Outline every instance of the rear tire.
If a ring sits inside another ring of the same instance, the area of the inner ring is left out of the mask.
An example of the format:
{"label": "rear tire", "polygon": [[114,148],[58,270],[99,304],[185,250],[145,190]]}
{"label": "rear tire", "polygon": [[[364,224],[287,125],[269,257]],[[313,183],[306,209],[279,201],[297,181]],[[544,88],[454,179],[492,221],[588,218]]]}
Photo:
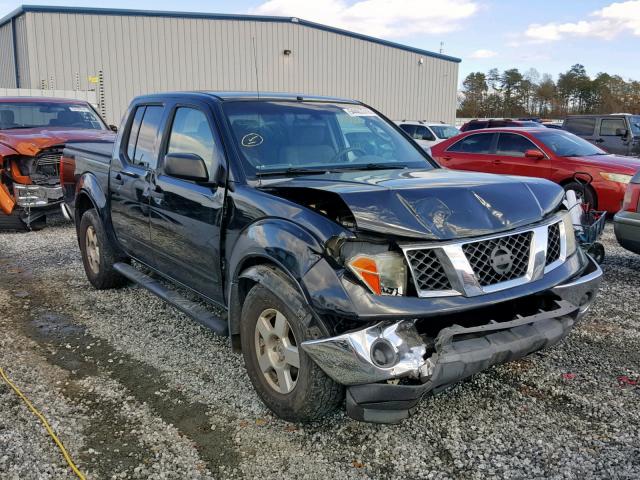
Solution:
{"label": "rear tire", "polygon": [[[241,331],[241,345],[247,371],[256,391],[262,400],[278,417],[291,422],[308,422],[320,419],[335,409],[342,403],[344,396],[344,387],[336,383],[323,372],[301,348],[301,342],[310,339],[307,333],[312,317],[311,313],[297,290],[290,286],[281,295],[276,295],[260,284],[256,284],[247,295],[242,308]],[[265,336],[261,332],[268,332]]]}
{"label": "rear tire", "polygon": [[128,258],[118,253],[107,236],[101,221],[95,209],[89,209],[83,214],[78,232],[79,242],[85,272],[90,283],[98,290],[116,288],[127,284],[127,279],[114,270],[113,265],[119,262],[129,262]]}

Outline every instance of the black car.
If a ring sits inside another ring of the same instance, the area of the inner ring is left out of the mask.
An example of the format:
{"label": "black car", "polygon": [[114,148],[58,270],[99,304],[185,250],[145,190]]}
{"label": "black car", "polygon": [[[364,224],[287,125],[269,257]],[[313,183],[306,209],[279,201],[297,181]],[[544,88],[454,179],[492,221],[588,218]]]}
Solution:
{"label": "black car", "polygon": [[[69,213],[74,216],[85,270],[91,285],[102,290],[133,280],[222,335],[230,335],[233,350],[242,351],[249,376],[259,396],[278,416],[291,421],[315,420],[345,402],[349,416],[371,422],[396,422],[406,417],[421,397],[495,364],[515,359],[559,342],[593,302],[601,276],[601,269],[576,246],[571,219],[562,204],[563,188],[545,180],[451,171],[440,167],[398,127],[370,107],[355,101],[302,95],[204,92],[158,94],[133,99],[115,143],[68,144],[61,163]],[[179,292],[186,288],[206,304],[194,303]],[[150,277],[149,271],[167,279],[174,289]]]}
{"label": "black car", "polygon": [[631,180],[627,187],[621,211],[616,214],[614,218],[614,224],[615,234],[620,244],[627,249],[633,252],[640,254],[640,172],[638,172]]}

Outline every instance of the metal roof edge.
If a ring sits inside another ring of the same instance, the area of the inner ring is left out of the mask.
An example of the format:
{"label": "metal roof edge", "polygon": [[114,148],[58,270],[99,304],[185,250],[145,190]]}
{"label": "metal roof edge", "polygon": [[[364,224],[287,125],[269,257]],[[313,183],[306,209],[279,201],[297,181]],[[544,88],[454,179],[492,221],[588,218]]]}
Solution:
{"label": "metal roof edge", "polygon": [[27,12],[44,13],[83,14],[135,16],[204,19],[258,21],[262,22],[293,23],[316,29],[351,37],[385,46],[457,63],[461,62],[460,58],[450,56],[366,35],[294,17],[269,16],[263,15],[231,14],[192,12],[179,12],[152,10],[126,9],[87,7],[46,6],[40,5],[22,5],[0,19],[0,27],[8,23],[13,19]]}

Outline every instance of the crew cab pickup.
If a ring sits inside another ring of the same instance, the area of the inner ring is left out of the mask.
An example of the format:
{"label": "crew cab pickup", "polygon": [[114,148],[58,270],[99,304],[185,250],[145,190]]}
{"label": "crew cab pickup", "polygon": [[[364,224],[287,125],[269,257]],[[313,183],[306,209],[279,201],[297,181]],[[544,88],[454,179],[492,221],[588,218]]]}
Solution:
{"label": "crew cab pickup", "polygon": [[35,97],[1,97],[0,102],[0,229],[37,229],[45,226],[47,213],[61,208],[63,193],[59,181],[60,156],[65,143],[72,141],[84,141],[113,138],[113,134],[90,104],[81,100]]}
{"label": "crew cab pickup", "polygon": [[133,280],[223,336],[230,335],[232,349],[242,352],[248,374],[261,400],[280,417],[290,421],[313,421],[345,402],[348,415],[372,422],[398,422],[407,416],[425,394],[439,391],[457,381],[499,363],[513,360],[559,342],[588,309],[596,294],[602,273],[593,260],[577,248],[571,220],[562,205],[563,189],[547,180],[445,170],[440,167],[396,125],[365,104],[344,99],[276,94],[190,92],[144,96],[133,100],[113,146],[91,143],[69,145],[64,151],[62,163],[66,201],[74,216],[83,263],[89,282],[99,289],[111,288]]}

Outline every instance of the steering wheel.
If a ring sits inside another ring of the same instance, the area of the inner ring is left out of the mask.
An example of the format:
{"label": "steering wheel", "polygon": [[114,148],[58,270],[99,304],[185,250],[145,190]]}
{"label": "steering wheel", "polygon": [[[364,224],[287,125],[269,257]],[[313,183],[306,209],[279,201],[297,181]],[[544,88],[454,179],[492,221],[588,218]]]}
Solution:
{"label": "steering wheel", "polygon": [[[348,147],[342,149],[335,154],[330,161],[331,164],[341,157],[350,152],[358,152],[364,155],[368,155],[367,154],[363,149],[356,147]],[[352,161],[354,160],[349,160]]]}

